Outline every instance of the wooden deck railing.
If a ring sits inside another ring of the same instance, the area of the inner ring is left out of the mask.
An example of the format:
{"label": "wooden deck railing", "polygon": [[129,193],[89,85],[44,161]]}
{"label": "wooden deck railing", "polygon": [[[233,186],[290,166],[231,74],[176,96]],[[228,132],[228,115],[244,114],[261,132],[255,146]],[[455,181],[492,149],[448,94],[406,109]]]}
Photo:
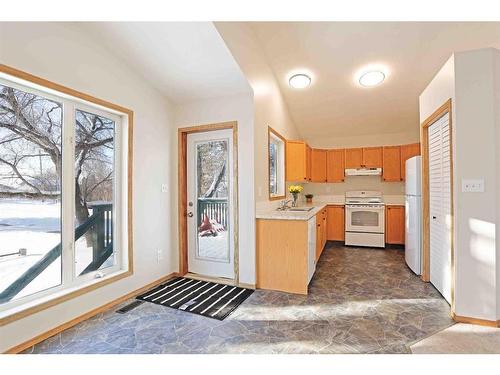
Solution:
{"label": "wooden deck railing", "polygon": [[227,198],[198,198],[198,207],[197,205],[198,219],[197,217],[198,226],[200,226],[206,214],[210,220],[213,220],[220,224],[226,229],[228,224],[228,203]]}
{"label": "wooden deck railing", "polygon": [[[93,212],[86,222],[82,224],[75,229],[75,242],[91,230],[95,229],[91,232],[92,238],[93,258],[91,263],[80,273],[80,275],[97,270],[113,253],[113,240],[112,235],[113,231],[112,222],[112,203],[100,203],[91,205]],[[33,265],[3,291],[0,294],[0,304],[9,301],[19,293],[30,283],[36,278],[61,255],[61,244],[58,244]]]}

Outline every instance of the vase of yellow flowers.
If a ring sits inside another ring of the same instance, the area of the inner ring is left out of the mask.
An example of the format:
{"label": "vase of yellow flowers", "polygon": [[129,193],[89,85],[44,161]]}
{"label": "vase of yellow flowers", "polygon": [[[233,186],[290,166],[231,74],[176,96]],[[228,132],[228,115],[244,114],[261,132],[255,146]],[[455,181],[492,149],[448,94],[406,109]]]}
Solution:
{"label": "vase of yellow flowers", "polygon": [[292,205],[293,207],[297,207],[297,205],[298,195],[302,192],[303,188],[302,186],[298,185],[290,185],[288,191],[292,194],[293,200]]}

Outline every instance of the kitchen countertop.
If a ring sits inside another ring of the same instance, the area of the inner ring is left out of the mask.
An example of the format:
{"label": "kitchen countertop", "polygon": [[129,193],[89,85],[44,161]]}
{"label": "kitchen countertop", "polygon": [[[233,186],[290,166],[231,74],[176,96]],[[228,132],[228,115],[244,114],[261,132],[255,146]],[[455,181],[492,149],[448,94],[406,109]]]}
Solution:
{"label": "kitchen countertop", "polygon": [[[344,196],[331,196],[326,199],[321,199],[321,197],[313,200],[313,203],[299,203],[299,207],[314,207],[311,211],[305,212],[277,211],[275,207],[257,210],[256,217],[258,219],[285,220],[299,220],[306,221],[313,217],[327,205],[344,205],[345,203]],[[384,202],[387,206],[396,205],[405,205],[405,195],[384,195]]]}
{"label": "kitchen countertop", "polygon": [[309,211],[305,212],[281,211],[278,211],[274,208],[257,212],[256,217],[258,219],[286,220],[297,220],[306,221],[313,217],[325,207],[328,203],[316,202],[318,203],[304,204],[299,204],[299,207],[313,207],[313,209]]}

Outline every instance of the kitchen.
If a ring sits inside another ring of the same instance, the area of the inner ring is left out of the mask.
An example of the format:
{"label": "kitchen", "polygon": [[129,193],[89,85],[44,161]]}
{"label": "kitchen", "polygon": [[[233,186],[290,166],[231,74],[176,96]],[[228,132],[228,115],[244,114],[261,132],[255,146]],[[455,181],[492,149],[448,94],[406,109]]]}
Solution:
{"label": "kitchen", "polygon": [[[408,175],[406,163],[409,159],[413,169],[417,169],[420,152],[420,143],[352,148],[318,149],[310,147],[305,141],[286,140],[274,130],[269,128],[270,150],[276,150],[270,158],[270,190],[275,194],[269,198],[274,201],[281,199],[279,207],[257,213],[257,287],[294,293],[307,294],[307,287],[314,274],[316,264],[326,248],[327,241],[333,241],[334,246],[344,246],[382,248],[390,247],[404,249],[406,231],[405,185]],[[311,203],[306,203],[303,199],[291,202],[293,207],[286,209],[285,185],[299,183]],[[279,171],[285,169],[286,182],[277,183],[273,175],[282,177]],[[420,174],[412,171],[408,183],[420,185],[420,180],[413,179]],[[420,274],[419,267],[412,267],[415,273]],[[411,226],[419,225],[418,221],[411,220]],[[411,236],[412,243],[420,239]]]}

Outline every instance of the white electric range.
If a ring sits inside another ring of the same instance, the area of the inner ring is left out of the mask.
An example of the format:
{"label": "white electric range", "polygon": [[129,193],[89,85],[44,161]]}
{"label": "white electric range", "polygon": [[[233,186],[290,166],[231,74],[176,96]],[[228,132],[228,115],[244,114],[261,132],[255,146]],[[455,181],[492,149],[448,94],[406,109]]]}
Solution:
{"label": "white electric range", "polygon": [[350,191],[345,193],[345,244],[353,246],[380,247],[385,248],[385,205],[383,201],[382,193],[378,191]]}

